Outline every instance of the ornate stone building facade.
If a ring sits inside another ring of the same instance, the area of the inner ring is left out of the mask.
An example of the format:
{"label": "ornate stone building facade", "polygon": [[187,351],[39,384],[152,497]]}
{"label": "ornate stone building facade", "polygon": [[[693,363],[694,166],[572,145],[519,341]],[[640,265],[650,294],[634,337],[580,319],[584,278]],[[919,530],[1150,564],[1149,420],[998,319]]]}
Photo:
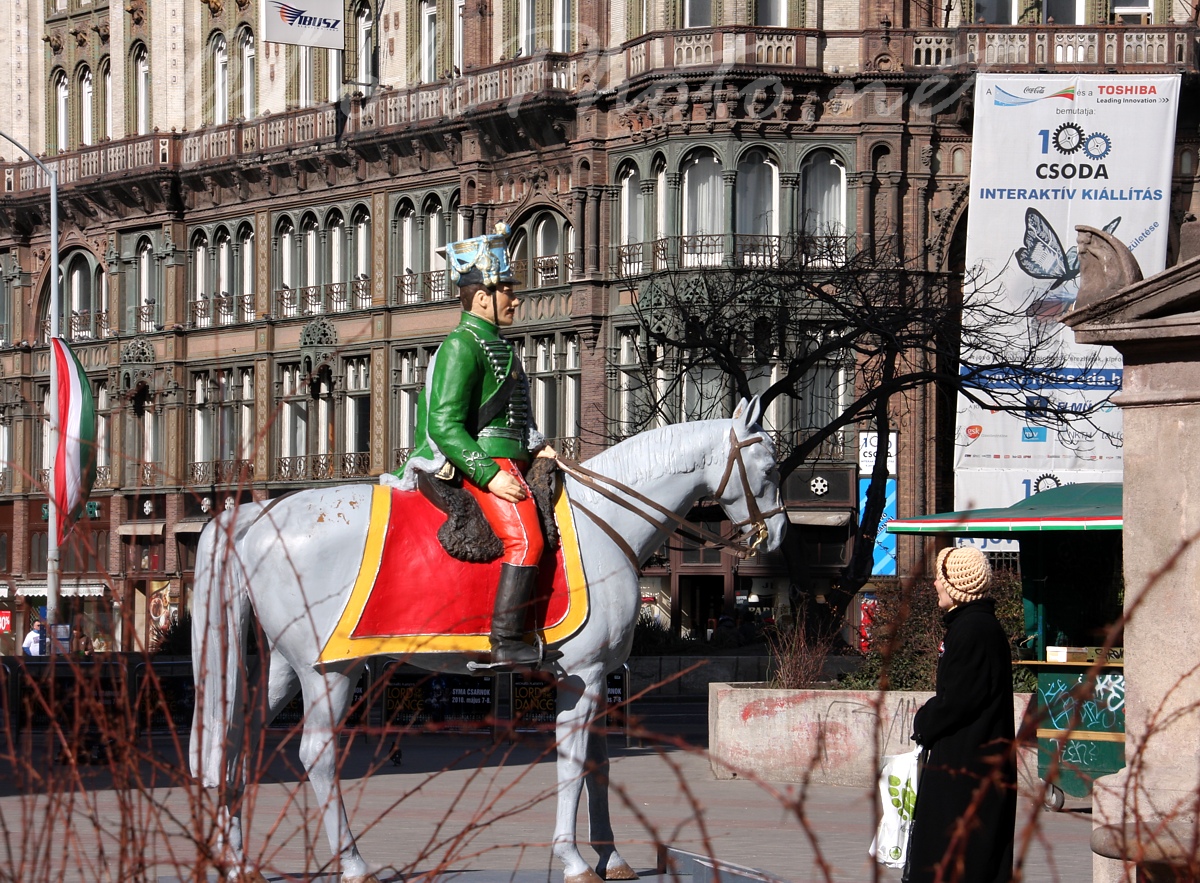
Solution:
{"label": "ornate stone building facade", "polygon": [[[527,288],[518,333],[541,425],[566,453],[588,455],[620,433],[635,387],[627,377],[641,340],[631,306],[642,281],[664,265],[703,268],[765,259],[784,238],[810,227],[894,239],[901,252],[932,271],[960,266],[970,164],[970,77],[975,70],[1196,72],[1193,11],[1159,0],[1128,6],[1053,0],[1031,6],[967,0],[941,8],[912,0],[621,0],[345,0],[346,46],[340,52],[264,42],[260,31],[274,8],[261,0],[15,0],[0,10],[0,66],[13,91],[0,108],[0,128],[58,172],[63,328],[93,381],[100,418],[99,478],[91,511],[65,554],[64,604],[94,632],[126,650],[151,642],[172,611],[186,606],[198,530],[215,509],[317,483],[367,479],[397,465],[412,444],[416,394],[429,356],[458,314],[438,248],[507,220]],[[38,167],[7,147],[0,151],[0,572],[15,628],[0,649],[11,653],[45,589],[45,496],[50,187]],[[697,628],[740,595],[785,595],[790,580],[819,593],[846,560],[857,497],[855,437],[831,445],[788,486],[795,514],[790,571],[781,558],[735,565],[697,550],[674,551],[647,572],[646,594],[658,593],[677,626]],[[899,428],[898,480],[902,515],[947,506],[946,404],[931,394],[915,397]],[[1197,144],[1195,120],[1180,120],[1176,209],[1190,210]],[[782,444],[820,414],[794,409],[773,415]],[[690,395],[719,413],[729,396],[701,381]],[[920,570],[922,549],[901,547],[901,573]],[[690,416],[686,389],[676,416]]]}

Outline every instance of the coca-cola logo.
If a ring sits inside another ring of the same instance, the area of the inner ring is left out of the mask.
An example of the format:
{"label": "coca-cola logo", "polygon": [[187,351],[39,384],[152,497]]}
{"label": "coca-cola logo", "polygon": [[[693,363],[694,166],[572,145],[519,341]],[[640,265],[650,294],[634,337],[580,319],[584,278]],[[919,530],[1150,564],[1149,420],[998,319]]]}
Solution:
{"label": "coca-cola logo", "polygon": [[981,436],[983,427],[980,425],[971,425],[966,427],[966,435],[972,442]]}

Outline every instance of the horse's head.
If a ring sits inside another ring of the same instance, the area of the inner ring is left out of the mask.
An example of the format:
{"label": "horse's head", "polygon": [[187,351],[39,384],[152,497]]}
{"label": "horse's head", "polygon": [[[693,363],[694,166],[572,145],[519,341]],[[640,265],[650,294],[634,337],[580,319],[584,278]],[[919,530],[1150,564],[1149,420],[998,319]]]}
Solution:
{"label": "horse's head", "polygon": [[737,407],[732,420],[726,460],[721,477],[713,489],[713,494],[744,539],[748,553],[760,547],[771,552],[779,547],[788,522],[780,494],[780,477],[771,440],[759,424],[762,412],[761,400],[756,396],[747,401],[743,399]]}

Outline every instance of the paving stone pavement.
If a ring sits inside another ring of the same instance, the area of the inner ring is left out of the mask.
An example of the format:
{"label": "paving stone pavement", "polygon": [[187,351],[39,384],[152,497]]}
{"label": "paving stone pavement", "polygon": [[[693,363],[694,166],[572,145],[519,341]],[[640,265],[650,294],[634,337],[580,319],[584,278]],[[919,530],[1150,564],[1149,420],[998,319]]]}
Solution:
{"label": "paving stone pavement", "polygon": [[[362,851],[384,879],[428,875],[470,883],[560,883],[563,874],[550,849],[555,810],[555,767],[550,740],[539,735],[499,744],[481,736],[420,734],[403,738],[401,764],[391,762],[392,741],[360,735],[342,745],[342,768],[348,811]],[[872,836],[873,795],[861,789],[713,779],[704,749],[682,745],[627,747],[624,738],[610,737],[613,825],[621,854],[639,871],[652,873],[665,846],[750,868],[791,883],[898,882],[899,872],[877,866],[865,853]],[[128,865],[130,852],[144,879],[166,881],[193,879],[195,842],[211,835],[211,809],[183,777],[178,744],[155,742],[154,763],[143,763],[131,789],[114,791],[105,772],[80,769],[85,793],[71,801],[75,814],[64,813],[64,801],[20,792],[19,785],[0,785],[0,820],[10,835],[0,858],[14,872],[35,867],[44,872],[17,878],[94,881],[108,878],[102,868]],[[246,846],[271,879],[318,879],[329,870],[328,849],[311,791],[299,776],[295,739],[274,735],[255,767],[265,770],[261,783],[250,791]],[[1091,879],[1090,816],[1086,801],[1071,801],[1066,812],[1051,814],[1022,799],[1019,827],[1030,826],[1032,838],[1026,857],[1024,881],[1072,883]],[[580,808],[580,838],[587,840],[586,807]],[[66,768],[54,767],[47,774],[67,776]],[[70,844],[64,859],[56,844]]]}

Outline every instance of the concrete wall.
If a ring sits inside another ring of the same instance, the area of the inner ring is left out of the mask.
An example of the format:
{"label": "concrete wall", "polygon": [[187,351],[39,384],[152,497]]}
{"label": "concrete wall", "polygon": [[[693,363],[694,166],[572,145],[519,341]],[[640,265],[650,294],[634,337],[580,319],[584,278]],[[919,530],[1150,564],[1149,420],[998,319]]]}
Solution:
{"label": "concrete wall", "polygon": [[[912,719],[917,709],[934,694],[927,692],[878,692],[831,690],[784,690],[764,688],[761,684],[713,683],[709,685],[709,753],[714,776],[720,780],[748,776],[773,782],[800,782],[869,787],[875,782],[880,757],[912,750]],[[1036,746],[1023,748],[1020,760],[1022,789],[1032,788],[1037,779]],[[1031,694],[1017,694],[1014,703],[1014,720],[1019,727]]]}

